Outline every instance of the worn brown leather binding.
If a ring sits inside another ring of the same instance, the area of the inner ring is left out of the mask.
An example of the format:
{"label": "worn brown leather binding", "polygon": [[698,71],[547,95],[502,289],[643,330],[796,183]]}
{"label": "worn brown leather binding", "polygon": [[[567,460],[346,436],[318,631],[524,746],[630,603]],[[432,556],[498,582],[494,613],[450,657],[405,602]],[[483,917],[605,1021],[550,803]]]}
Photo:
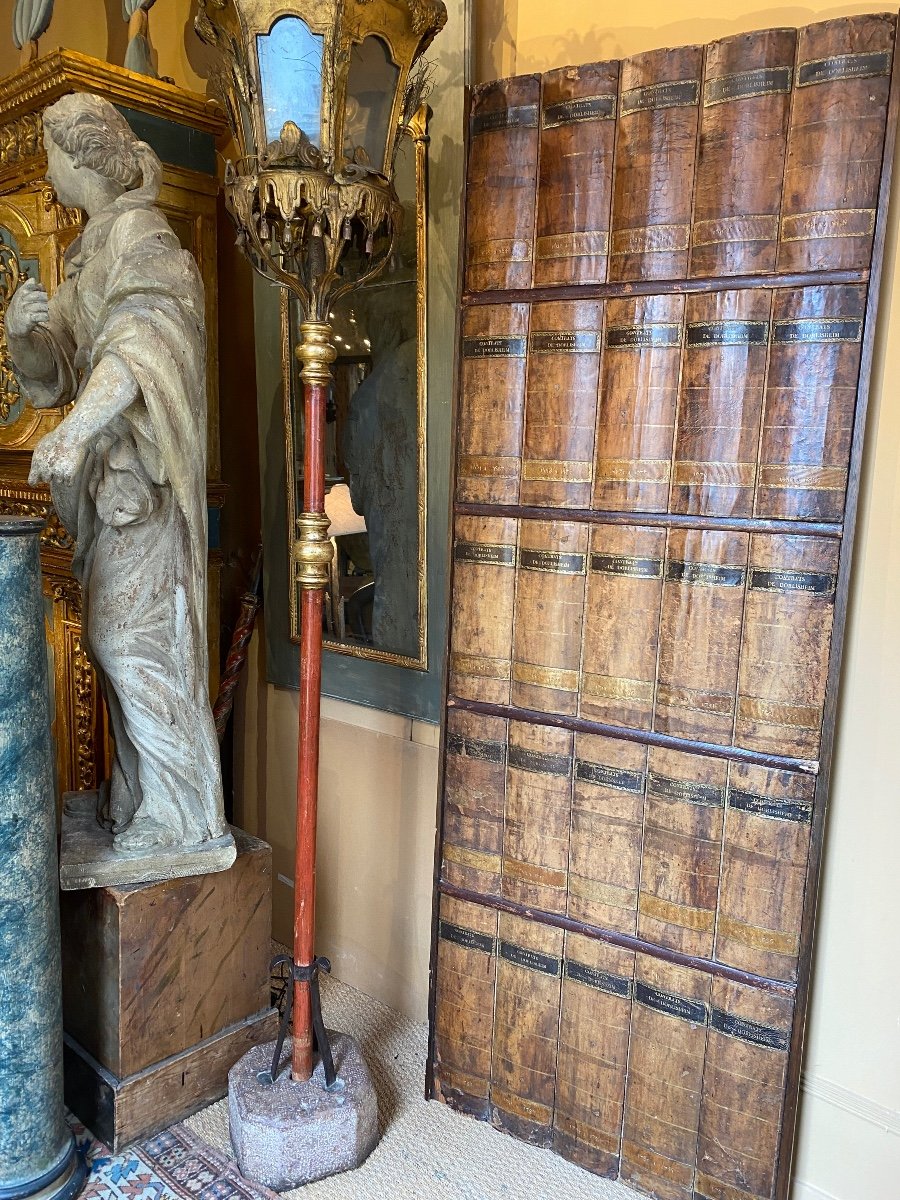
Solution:
{"label": "worn brown leather binding", "polygon": [[636,280],[682,278],[687,274],[704,48],[690,45],[676,50],[655,50],[622,60],[620,107],[615,163],[609,280]]}
{"label": "worn brown leather binding", "polygon": [[748,289],[689,296],[686,302],[685,337],[671,493],[671,511],[727,517],[752,515],[753,510],[760,425],[766,375],[772,297],[770,291]]}
{"label": "worn brown leather binding", "polygon": [[797,76],[791,116],[778,253],[778,271],[866,268],[871,257],[883,150],[895,32],[895,15],[883,13],[832,20],[809,26],[799,32],[797,51]]}
{"label": "worn brown leather binding", "polygon": [[459,710],[448,718],[446,743],[444,877],[456,885],[477,892],[499,895],[501,884],[501,862],[506,791],[507,721],[497,718],[487,720]]}
{"label": "worn brown leather binding", "polygon": [[790,28],[735,35],[706,47],[699,153],[695,183],[690,265],[690,276],[715,276],[771,271],[775,269],[784,164],[795,55],[796,32]]}
{"label": "worn brown leather binding", "polygon": [[525,305],[498,305],[467,310],[463,322],[462,361],[463,389],[458,421],[457,489],[460,499],[482,502],[501,501],[508,503],[518,498],[523,426],[522,396],[524,391],[528,337],[529,308]]}
{"label": "worn brown leather binding", "polygon": [[756,516],[841,521],[847,488],[867,289],[858,285],[785,289],[775,293],[754,512]]}
{"label": "worn brown leather binding", "polygon": [[520,707],[551,712],[576,713],[578,702],[584,597],[589,537],[589,529],[581,523],[532,521],[522,523],[519,544],[512,664],[511,703]]}
{"label": "worn brown leather binding", "polygon": [[557,283],[606,281],[613,155],[615,145],[619,62],[607,62],[550,71],[542,77],[540,160],[534,270],[534,286]]}
{"label": "worn brown leather binding", "polygon": [[532,284],[532,254],[534,233],[540,109],[540,75],[527,75],[485,84],[474,90],[470,118],[470,134],[466,194],[466,286],[473,290],[524,288]]}
{"label": "worn brown leather binding", "polygon": [[[877,14],[731,37],[706,47],[647,53],[621,63],[615,119],[598,113],[616,64],[561,69],[543,76],[540,197],[534,278],[509,257],[488,283],[467,276],[460,359],[451,620],[432,998],[431,1094],[602,1175],[618,1177],[662,1200],[788,1200],[816,908],[888,194],[900,91],[894,56],[896,17]],[[516,176],[516,187],[477,195],[476,238],[511,238],[511,211],[526,211],[526,142],[516,168],[498,161],[497,178]],[[479,90],[478,106],[537,96],[533,77]],[[614,162],[608,275],[601,266],[609,161]],[[473,125],[473,175],[486,170]],[[541,238],[599,236],[552,247]]]}
{"label": "worn brown leather binding", "polygon": [[[623,525],[619,526],[596,526],[592,531],[585,604],[580,715],[610,724],[642,729],[651,729],[657,665],[659,616],[663,585],[666,534],[662,529]],[[616,636],[623,612],[629,613],[634,636]]]}
{"label": "worn brown leather binding", "polygon": [[607,300],[596,441],[593,508],[627,511],[666,511],[668,504],[683,338],[684,296],[675,295],[654,295]]}
{"label": "worn brown leather binding", "polygon": [[528,375],[525,402],[525,425],[520,502],[526,505],[585,508],[589,507],[594,463],[594,447],[603,310],[602,301],[543,303],[532,307],[528,348]]}
{"label": "worn brown leather binding", "polygon": [[[509,703],[513,620],[516,577],[518,521],[512,518],[460,516],[456,521],[453,554],[455,582],[455,614],[449,652],[449,681],[454,694],[464,698],[488,700],[502,704]],[[486,611],[483,599],[490,596],[490,608]]]}

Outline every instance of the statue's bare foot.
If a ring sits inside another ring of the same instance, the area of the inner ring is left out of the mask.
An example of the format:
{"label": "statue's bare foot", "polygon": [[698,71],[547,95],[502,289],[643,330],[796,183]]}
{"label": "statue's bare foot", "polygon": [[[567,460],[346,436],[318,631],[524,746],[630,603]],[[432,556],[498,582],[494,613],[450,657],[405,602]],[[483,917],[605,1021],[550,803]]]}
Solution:
{"label": "statue's bare foot", "polygon": [[135,818],[124,831],[115,834],[113,838],[114,849],[124,851],[144,850],[171,846],[176,843],[175,835],[168,827],[150,818]]}

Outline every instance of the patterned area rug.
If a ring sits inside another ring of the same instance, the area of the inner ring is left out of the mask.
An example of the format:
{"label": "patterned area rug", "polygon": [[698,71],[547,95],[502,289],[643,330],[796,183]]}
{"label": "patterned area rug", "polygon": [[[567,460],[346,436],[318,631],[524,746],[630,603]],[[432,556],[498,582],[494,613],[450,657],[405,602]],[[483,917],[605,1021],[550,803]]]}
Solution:
{"label": "patterned area rug", "polygon": [[68,1120],[75,1137],[78,1152],[85,1160],[89,1175],[79,1200],[279,1200],[276,1194],[249,1182],[240,1175],[234,1162],[198,1138],[181,1123],[116,1155],[70,1114]]}

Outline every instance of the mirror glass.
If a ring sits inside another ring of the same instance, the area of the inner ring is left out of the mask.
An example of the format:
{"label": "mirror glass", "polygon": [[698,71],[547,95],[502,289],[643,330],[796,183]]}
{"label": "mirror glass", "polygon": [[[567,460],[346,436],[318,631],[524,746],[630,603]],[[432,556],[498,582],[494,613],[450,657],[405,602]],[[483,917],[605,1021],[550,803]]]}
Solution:
{"label": "mirror glass", "polygon": [[[404,222],[391,259],[377,279],[345,296],[329,314],[337,353],[326,411],[326,505],[335,555],[325,607],[324,638],[328,649],[425,670],[425,625],[425,112],[402,133],[396,159],[395,187],[404,209]],[[295,354],[300,316],[297,301],[284,294],[282,302],[289,531],[302,510],[303,430],[302,383]],[[291,620],[293,641],[299,639],[300,588],[292,581]]]}
{"label": "mirror glass", "polygon": [[359,44],[353,44],[348,76],[346,107],[343,132],[345,156],[352,162],[368,165],[379,172],[383,170],[389,123],[400,71],[391,59],[388,46],[379,38],[370,34]]}
{"label": "mirror glass", "polygon": [[322,88],[323,35],[313,34],[304,21],[295,16],[287,16],[275,21],[268,35],[257,35],[257,49],[267,138],[270,143],[277,140],[285,123],[292,120],[317,147],[320,142],[320,120]]}

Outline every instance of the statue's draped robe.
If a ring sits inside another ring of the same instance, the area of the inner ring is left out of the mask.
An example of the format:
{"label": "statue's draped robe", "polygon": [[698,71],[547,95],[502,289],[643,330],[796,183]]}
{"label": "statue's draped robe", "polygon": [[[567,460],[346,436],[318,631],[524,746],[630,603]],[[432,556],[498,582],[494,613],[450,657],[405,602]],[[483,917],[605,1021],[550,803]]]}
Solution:
{"label": "statue's draped robe", "polygon": [[205,483],[206,445],[205,333],[202,284],[194,260],[179,244],[164,218],[139,192],[130,192],[90,220],[66,257],[66,278],[50,302],[50,322],[35,331],[47,340],[58,367],[53,382],[21,378],[35,405],[43,407],[76,401],[94,368],[110,354],[128,367],[139,388],[139,398],[94,437],[73,484],[52,486],[54,504],[63,523],[77,540],[73,571],[83,587],[83,633],[107,700],[116,747],[110,794],[110,815],[116,832],[150,818],[172,831],[175,844],[191,845],[224,834],[218,745],[209,705],[206,630],[207,517]]}

